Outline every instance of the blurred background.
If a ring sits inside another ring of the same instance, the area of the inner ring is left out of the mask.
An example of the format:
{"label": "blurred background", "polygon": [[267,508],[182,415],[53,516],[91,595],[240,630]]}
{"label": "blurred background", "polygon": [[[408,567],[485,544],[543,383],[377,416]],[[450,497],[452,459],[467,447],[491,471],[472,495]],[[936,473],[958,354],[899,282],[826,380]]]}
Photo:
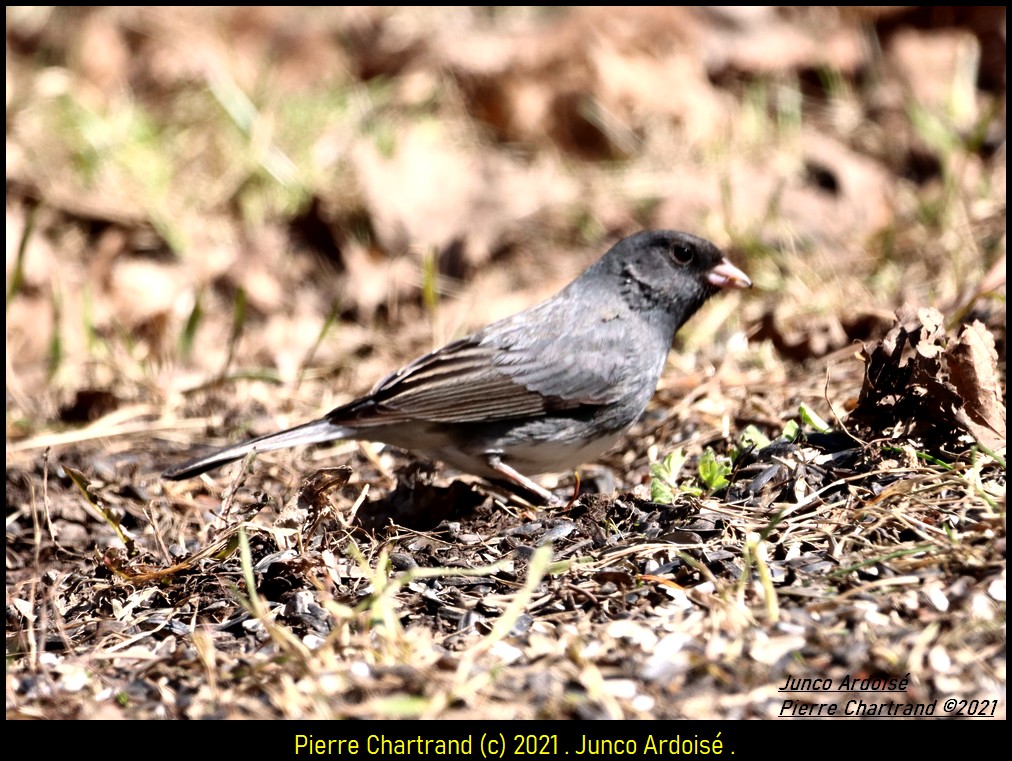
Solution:
{"label": "blurred background", "polygon": [[[210,380],[250,375],[293,394],[308,413],[363,390],[398,362],[551,294],[623,235],[648,227],[680,228],[712,239],[752,276],[758,289],[716,301],[680,335],[684,350],[723,355],[715,340],[741,333],[772,346],[766,361],[805,362],[882,332],[897,305],[935,306],[954,319],[981,312],[1004,348],[1004,300],[987,301],[1005,252],[1005,8],[530,8],[13,8],[6,9],[7,436],[22,437],[54,423],[85,423],[131,402],[157,410]],[[219,397],[186,395],[191,413],[235,404],[234,386]],[[302,381],[327,380],[320,388],[299,391]],[[260,402],[285,399],[272,387]]]}

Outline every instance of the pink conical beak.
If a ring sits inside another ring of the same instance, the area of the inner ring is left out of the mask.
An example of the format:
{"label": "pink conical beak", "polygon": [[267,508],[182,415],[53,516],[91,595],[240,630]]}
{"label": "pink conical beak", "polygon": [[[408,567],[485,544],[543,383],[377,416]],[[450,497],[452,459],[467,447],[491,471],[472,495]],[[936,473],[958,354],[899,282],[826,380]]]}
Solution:
{"label": "pink conical beak", "polygon": [[736,288],[743,289],[752,287],[752,282],[745,273],[731,263],[725,258],[708,272],[706,276],[708,281],[713,285],[719,288]]}

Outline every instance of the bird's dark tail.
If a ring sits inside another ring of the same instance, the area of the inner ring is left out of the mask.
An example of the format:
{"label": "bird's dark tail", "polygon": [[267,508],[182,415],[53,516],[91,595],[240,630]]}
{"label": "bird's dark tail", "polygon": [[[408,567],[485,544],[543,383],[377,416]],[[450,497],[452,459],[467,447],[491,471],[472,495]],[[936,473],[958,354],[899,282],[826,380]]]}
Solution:
{"label": "bird's dark tail", "polygon": [[246,454],[255,449],[260,452],[280,449],[307,444],[318,443],[345,438],[354,438],[354,432],[341,426],[337,426],[325,419],[320,419],[283,431],[263,436],[238,444],[226,447],[168,469],[162,474],[163,478],[171,480],[182,480],[196,476],[220,466],[243,458]]}

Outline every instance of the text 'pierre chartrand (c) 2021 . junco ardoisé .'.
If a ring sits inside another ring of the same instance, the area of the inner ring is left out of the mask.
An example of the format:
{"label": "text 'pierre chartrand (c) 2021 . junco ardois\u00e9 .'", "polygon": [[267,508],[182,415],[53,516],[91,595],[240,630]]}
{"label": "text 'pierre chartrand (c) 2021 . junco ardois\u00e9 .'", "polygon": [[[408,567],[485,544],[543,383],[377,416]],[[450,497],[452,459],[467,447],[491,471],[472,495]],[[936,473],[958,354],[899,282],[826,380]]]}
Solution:
{"label": "text 'pierre chartrand (c) 2021 . junco ardois\u00e9 .'", "polygon": [[368,394],[306,424],[220,449],[164,472],[165,479],[186,479],[245,456],[250,450],[264,451],[340,439],[361,439],[382,442],[439,460],[474,475],[517,483],[552,504],[557,498],[527,476],[576,468],[603,453],[638,419],[654,392],[676,332],[719,288],[749,288],[752,282],[710,242],[684,232],[644,231],[623,239],[557,295],[529,309],[499,321],[421,357],[382,379]]}

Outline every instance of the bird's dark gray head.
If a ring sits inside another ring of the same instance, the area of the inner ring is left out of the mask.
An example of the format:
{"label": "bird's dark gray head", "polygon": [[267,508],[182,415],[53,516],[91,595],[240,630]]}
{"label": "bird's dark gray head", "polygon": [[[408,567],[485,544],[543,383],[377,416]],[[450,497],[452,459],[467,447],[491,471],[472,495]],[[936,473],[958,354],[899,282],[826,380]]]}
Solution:
{"label": "bird's dark gray head", "polygon": [[618,278],[620,291],[630,307],[642,311],[663,311],[674,317],[676,327],[684,322],[711,296],[721,288],[748,288],[752,283],[742,271],[732,265],[715,245],[706,240],[684,232],[663,230],[641,232],[623,239],[605,254],[585,275],[608,280]]}

